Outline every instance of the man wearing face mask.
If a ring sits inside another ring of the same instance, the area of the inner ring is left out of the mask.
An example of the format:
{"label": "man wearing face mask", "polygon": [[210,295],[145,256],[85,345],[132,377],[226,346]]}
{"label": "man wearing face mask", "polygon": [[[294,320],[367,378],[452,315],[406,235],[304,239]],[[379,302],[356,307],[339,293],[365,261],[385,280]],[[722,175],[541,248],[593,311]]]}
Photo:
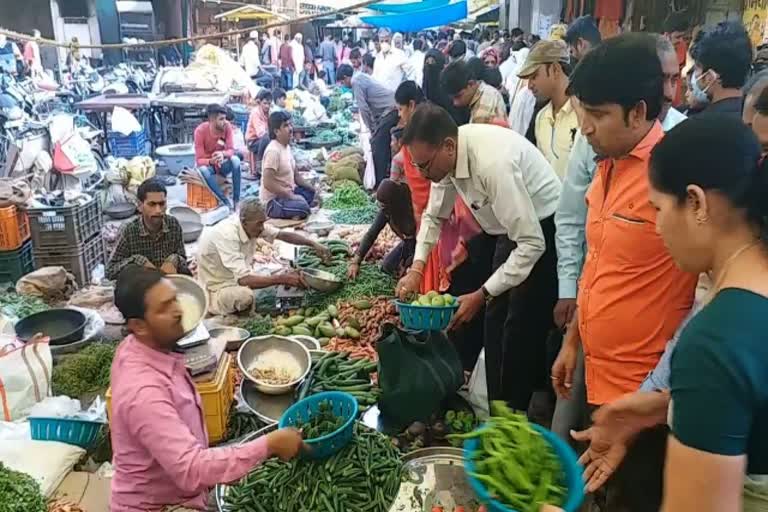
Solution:
{"label": "man wearing face mask", "polygon": [[747,33],[741,24],[733,22],[723,22],[710,32],[704,34],[701,39],[694,47],[692,55],[695,63],[691,79],[692,99],[698,103],[710,102],[703,112],[716,112],[730,114],[741,117],[743,101],[742,90],[750,70],[753,51],[751,42]]}
{"label": "man wearing face mask", "polygon": [[380,47],[380,51],[376,56],[373,69],[373,77],[394,93],[398,86],[404,81],[415,76],[414,71],[408,61],[406,54],[401,49],[391,46],[392,32],[386,28],[381,28],[378,33],[378,39]]}

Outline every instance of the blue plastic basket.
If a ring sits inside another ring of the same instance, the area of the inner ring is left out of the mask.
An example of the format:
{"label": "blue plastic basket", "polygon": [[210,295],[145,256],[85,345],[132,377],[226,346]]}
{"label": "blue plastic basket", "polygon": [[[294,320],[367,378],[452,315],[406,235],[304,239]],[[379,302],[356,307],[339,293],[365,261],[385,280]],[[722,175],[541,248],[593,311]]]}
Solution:
{"label": "blue plastic basket", "polygon": [[322,392],[308,397],[296,403],[284,412],[279,422],[279,428],[294,427],[309,420],[313,414],[317,412],[321,403],[326,401],[332,406],[334,414],[346,420],[342,426],[334,432],[318,438],[304,440],[310,448],[306,455],[313,459],[323,459],[335,454],[350,442],[353,436],[354,422],[358,414],[358,403],[355,397],[347,393],[333,391],[331,392]]}
{"label": "blue plastic basket", "polygon": [[118,132],[114,132],[110,131],[107,138],[111,155],[118,158],[124,158],[129,159],[138,156],[149,156],[148,140],[146,130],[142,129],[141,131],[133,133],[127,136]]}
{"label": "blue plastic basket", "polygon": [[[536,424],[530,424],[534,429],[539,432],[552,447],[565,472],[565,482],[567,486],[567,495],[564,504],[560,507],[566,512],[576,512],[583,501],[584,495],[584,485],[582,479],[583,468],[578,464],[576,454],[570,446],[551,431]],[[479,448],[479,438],[466,439],[464,446],[464,465],[469,483],[480,500],[487,505],[490,512],[518,512],[517,510],[509,508],[492,498],[485,485],[471,474],[475,472],[474,462],[470,455]]]}
{"label": "blue plastic basket", "polygon": [[397,307],[400,315],[400,319],[402,323],[407,329],[418,330],[433,330],[437,331],[445,329],[459,306],[456,302],[450,306],[429,306],[413,305],[399,301],[394,301]]}
{"label": "blue plastic basket", "polygon": [[104,424],[102,422],[77,419],[38,417],[30,417],[31,436],[33,440],[50,441],[57,441],[78,446],[87,449],[92,445]]}

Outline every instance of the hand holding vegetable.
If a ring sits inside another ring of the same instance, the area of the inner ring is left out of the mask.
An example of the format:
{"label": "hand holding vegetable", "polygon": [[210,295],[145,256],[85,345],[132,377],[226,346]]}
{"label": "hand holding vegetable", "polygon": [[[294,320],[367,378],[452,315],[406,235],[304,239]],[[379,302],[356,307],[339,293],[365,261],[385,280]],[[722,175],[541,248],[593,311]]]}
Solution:
{"label": "hand holding vegetable", "polygon": [[321,259],[325,265],[330,264],[333,257],[331,250],[327,247],[321,244],[317,243],[313,247],[314,250]]}
{"label": "hand holding vegetable", "polygon": [[356,260],[352,259],[354,260],[348,265],[347,273],[347,277],[351,280],[355,280],[359,272],[359,264]]}
{"label": "hand holding vegetable", "polygon": [[298,430],[291,428],[285,428],[267,434],[267,441],[268,453],[278,457],[282,460],[286,461],[296,457],[301,449],[303,448],[304,444],[301,434]]}
{"label": "hand holding vegetable", "polygon": [[395,290],[395,293],[401,301],[409,301],[409,298],[415,294],[418,294],[423,276],[420,269],[416,269],[412,267],[399,281]]}
{"label": "hand holding vegetable", "polygon": [[279,283],[289,287],[302,288],[306,288],[307,286],[302,274],[298,272],[286,272],[278,275],[278,281]]}

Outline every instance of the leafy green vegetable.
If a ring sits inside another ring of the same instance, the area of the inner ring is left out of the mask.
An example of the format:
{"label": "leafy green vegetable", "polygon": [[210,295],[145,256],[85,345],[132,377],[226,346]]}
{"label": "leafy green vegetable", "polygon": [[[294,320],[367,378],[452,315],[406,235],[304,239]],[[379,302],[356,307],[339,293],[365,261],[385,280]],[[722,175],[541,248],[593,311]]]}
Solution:
{"label": "leafy green vegetable", "polygon": [[46,500],[42,494],[38,483],[30,476],[24,473],[12,470],[0,463],[0,512],[47,512],[47,507]]}
{"label": "leafy green vegetable", "polygon": [[338,278],[344,281],[344,286],[335,292],[328,294],[322,294],[318,292],[311,292],[307,294],[306,305],[324,308],[330,305],[334,305],[341,301],[348,301],[381,296],[387,297],[393,295],[396,279],[390,275],[382,271],[379,266],[375,264],[363,263],[360,267],[357,278],[353,281],[346,279],[347,262],[322,269],[334,274]]}
{"label": "leafy green vegetable", "polygon": [[355,209],[374,205],[367,193],[357,184],[349,180],[345,180],[335,187],[334,186],[333,195],[329,199],[324,202],[323,207],[334,210],[340,210]]}
{"label": "leafy green vegetable", "polygon": [[272,328],[272,320],[268,317],[257,315],[248,318],[242,325],[242,328],[248,330],[253,337],[266,335],[270,333]]}
{"label": "leafy green vegetable", "polygon": [[104,343],[90,345],[79,352],[67,357],[53,368],[52,377],[52,389],[54,395],[64,395],[75,398],[88,394],[105,392],[110,384],[110,371],[116,348],[116,344]]}
{"label": "leafy green vegetable", "polygon": [[38,312],[50,309],[48,305],[39,298],[15,293],[0,294],[0,311],[8,315],[17,317],[21,319]]}

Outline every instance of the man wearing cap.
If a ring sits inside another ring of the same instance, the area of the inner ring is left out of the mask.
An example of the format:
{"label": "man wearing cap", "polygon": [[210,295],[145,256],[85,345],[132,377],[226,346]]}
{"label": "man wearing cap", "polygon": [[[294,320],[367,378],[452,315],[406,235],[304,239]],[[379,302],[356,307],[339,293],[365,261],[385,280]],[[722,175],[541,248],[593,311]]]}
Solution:
{"label": "man wearing cap", "polygon": [[567,92],[571,68],[568,47],[563,41],[540,41],[530,51],[523,66],[518,73],[518,77],[528,81],[528,86],[539,102],[548,101],[535,118],[535,129],[536,144],[560,178],[564,179],[571,151],[578,129],[578,119]]}
{"label": "man wearing cap", "polygon": [[376,56],[374,63],[373,74],[373,78],[377,80],[393,93],[402,82],[413,77],[414,73],[403,50],[395,47],[391,44],[392,34],[390,30],[386,28],[381,28],[378,33],[378,38],[381,51]]}

